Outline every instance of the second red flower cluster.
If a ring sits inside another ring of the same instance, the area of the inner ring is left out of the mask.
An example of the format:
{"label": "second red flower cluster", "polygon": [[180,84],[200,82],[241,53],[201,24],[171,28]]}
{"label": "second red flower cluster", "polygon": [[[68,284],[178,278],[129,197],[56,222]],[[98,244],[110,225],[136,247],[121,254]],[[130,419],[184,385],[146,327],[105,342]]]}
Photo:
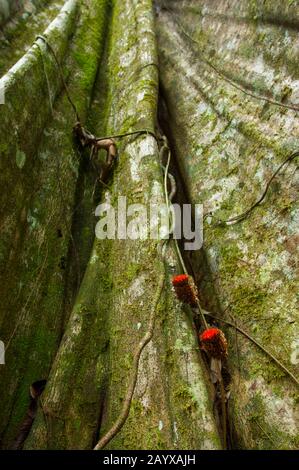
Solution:
{"label": "second red flower cluster", "polygon": [[[222,359],[227,356],[227,341],[224,334],[219,328],[212,327],[205,330],[200,336],[201,347],[212,357]],[[188,304],[192,307],[196,307],[198,304],[198,291],[192,277],[186,274],[181,274],[173,277],[172,283],[178,298],[181,302]]]}

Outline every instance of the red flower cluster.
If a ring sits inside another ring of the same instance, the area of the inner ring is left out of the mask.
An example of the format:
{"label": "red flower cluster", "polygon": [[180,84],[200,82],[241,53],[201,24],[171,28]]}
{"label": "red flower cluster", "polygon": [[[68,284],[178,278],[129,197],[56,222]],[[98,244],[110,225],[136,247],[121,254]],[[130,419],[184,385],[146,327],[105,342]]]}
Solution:
{"label": "red flower cluster", "polygon": [[224,334],[220,329],[214,327],[205,330],[200,336],[200,340],[202,344],[202,348],[211,356],[220,359],[224,359],[227,355],[227,341]]}
{"label": "red flower cluster", "polygon": [[177,296],[179,300],[192,306],[193,307],[197,306],[198,298],[198,293],[192,277],[188,275],[184,274],[179,274],[181,275],[174,276],[172,280],[173,285]]}
{"label": "red flower cluster", "polygon": [[173,277],[172,282],[175,287],[177,285],[188,284],[188,280],[189,276],[185,274],[181,274]]}
{"label": "red flower cluster", "polygon": [[210,328],[206,330],[202,333],[201,338],[200,336],[201,341],[209,341],[218,336],[220,330],[219,329],[214,327],[215,328]]}

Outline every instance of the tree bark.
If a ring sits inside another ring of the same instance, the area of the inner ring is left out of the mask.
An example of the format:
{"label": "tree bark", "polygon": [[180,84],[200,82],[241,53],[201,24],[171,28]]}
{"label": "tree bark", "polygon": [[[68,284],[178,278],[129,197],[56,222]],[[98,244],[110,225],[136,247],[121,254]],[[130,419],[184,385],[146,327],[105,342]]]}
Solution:
{"label": "tree bark", "polygon": [[[264,199],[238,223],[223,222],[242,213],[256,201],[279,164],[296,149],[298,130],[296,103],[298,99],[296,44],[297,2],[280,2],[279,8],[271,2],[178,1],[123,0],[68,0],[44,33],[42,21],[28,27],[22,37],[42,36],[0,80],[5,97],[0,124],[0,187],[0,228],[1,232],[0,335],[6,346],[6,364],[0,366],[0,431],[2,448],[49,449],[92,449],[119,420],[131,381],[135,351],[151,329],[153,335],[140,356],[137,379],[127,418],[106,449],[224,449],[221,407],[209,356],[199,349],[198,334],[204,327],[189,308],[180,304],[171,285],[172,275],[183,273],[172,240],[167,244],[155,239],[98,239],[97,204],[111,203],[118,219],[126,210],[120,203],[145,205],[149,224],[149,203],[165,204],[160,134],[167,134],[172,155],[170,169],[178,184],[177,203],[204,204],[204,243],[201,251],[183,252],[184,260],[200,291],[200,304],[215,316],[236,323],[267,348],[296,376],[298,363],[296,296],[299,281],[296,275],[297,215],[295,159],[274,178]],[[229,447],[247,449],[294,449],[298,447],[298,420],[297,389],[293,381],[263,352],[233,329],[224,327],[229,346],[224,382],[227,401]],[[73,128],[77,120],[97,138],[142,131],[114,139],[118,152],[104,181],[99,181],[104,157],[100,151],[97,159],[75,139]],[[1,67],[6,70],[11,66],[10,46],[20,58],[23,50],[7,43]],[[162,275],[164,284],[151,320]],[[43,384],[33,397],[34,384]]]}
{"label": "tree bark", "polygon": [[[198,276],[205,309],[218,313],[228,320],[233,316],[244,329],[265,346],[297,376],[298,367],[294,352],[297,342],[297,313],[298,267],[294,257],[295,253],[298,202],[296,196],[295,160],[277,176],[263,203],[239,223],[218,224],[219,220],[227,220],[242,213],[252,205],[263,192],[268,180],[282,161],[297,149],[299,131],[296,111],[278,106],[244,93],[249,92],[288,104],[296,103],[298,70],[293,67],[292,58],[295,51],[292,46],[296,33],[288,23],[292,21],[292,9],[287,2],[280,4],[279,16],[275,9],[260,6],[252,12],[252,2],[218,2],[174,2],[174,9],[168,10],[173,2],[160,2],[166,7],[160,11],[157,21],[157,33],[159,41],[160,75],[168,112],[165,117],[179,168],[192,203],[202,203],[204,208],[204,243],[202,256],[191,261]],[[293,449],[298,447],[298,410],[296,386],[269,358],[246,339],[229,329],[226,333],[229,339],[229,365],[232,378],[229,410],[234,445],[241,448],[276,449]],[[244,91],[232,86],[226,79],[242,87]],[[283,39],[287,33],[289,47]]]}
{"label": "tree bark", "polygon": [[[1,252],[1,334],[6,346],[6,364],[3,368],[0,395],[4,405],[1,411],[1,429],[3,446],[7,446],[13,439],[28,405],[30,383],[47,377],[61,339],[76,289],[86,263],[84,252],[92,242],[93,227],[89,220],[79,220],[85,238],[80,244],[70,239],[74,211],[82,196],[78,174],[81,164],[73,142],[72,127],[75,122],[75,117],[64,92],[55,100],[62,87],[57,66],[43,41],[38,40],[38,46],[34,46],[19,63],[1,80],[7,85],[1,123],[1,140],[4,150],[1,156],[1,186],[8,189],[1,194],[2,221]],[[76,104],[83,119],[86,115],[95,78],[104,37],[107,2],[99,2],[78,16],[78,2],[70,1],[44,35],[54,49],[59,61],[65,61],[63,73],[73,75],[69,83],[69,90],[76,98]],[[74,32],[76,21],[78,25],[72,44],[71,54],[64,58],[69,39]],[[71,276],[74,280],[68,283]]]}

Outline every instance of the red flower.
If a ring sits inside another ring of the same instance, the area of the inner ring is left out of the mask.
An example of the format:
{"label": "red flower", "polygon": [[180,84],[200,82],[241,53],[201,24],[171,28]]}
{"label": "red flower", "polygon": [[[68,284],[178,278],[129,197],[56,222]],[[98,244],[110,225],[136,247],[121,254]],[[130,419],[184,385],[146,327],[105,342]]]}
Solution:
{"label": "red flower", "polygon": [[220,329],[214,327],[205,330],[200,336],[200,340],[202,344],[202,349],[206,351],[210,356],[221,359],[225,358],[227,355],[227,341],[224,334]]}
{"label": "red flower", "polygon": [[188,283],[189,276],[185,274],[181,274],[173,277],[172,282],[173,286],[189,284]]}
{"label": "red flower", "polygon": [[208,341],[213,339],[214,338],[218,335],[220,330],[217,328],[210,328],[206,330],[205,330],[200,337],[201,341]]}
{"label": "red flower", "polygon": [[198,296],[197,289],[191,276],[184,274],[179,274],[181,275],[174,276],[172,280],[173,285],[177,296],[179,300],[190,305],[194,308],[197,304],[198,300]]}

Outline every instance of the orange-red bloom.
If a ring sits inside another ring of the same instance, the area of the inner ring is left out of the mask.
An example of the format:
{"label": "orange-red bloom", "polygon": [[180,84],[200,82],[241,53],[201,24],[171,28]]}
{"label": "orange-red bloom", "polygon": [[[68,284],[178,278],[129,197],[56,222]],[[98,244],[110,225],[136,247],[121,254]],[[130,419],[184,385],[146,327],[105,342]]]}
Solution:
{"label": "orange-red bloom", "polygon": [[217,328],[209,328],[202,333],[201,338],[202,341],[207,341],[211,340],[217,336],[218,336],[220,330]]}
{"label": "orange-red bloom", "polygon": [[177,296],[179,300],[190,305],[194,307],[197,305],[198,299],[198,293],[192,277],[188,275],[184,274],[179,274],[181,275],[174,276],[172,280],[173,285]]}
{"label": "orange-red bloom", "polygon": [[172,280],[172,284],[175,286],[179,285],[183,285],[188,284],[188,282],[189,276],[185,274],[182,274],[174,276]]}
{"label": "orange-red bloom", "polygon": [[202,345],[202,349],[203,349],[211,356],[220,359],[224,359],[227,355],[227,341],[224,334],[220,329],[214,327],[205,330],[200,336],[200,340]]}

